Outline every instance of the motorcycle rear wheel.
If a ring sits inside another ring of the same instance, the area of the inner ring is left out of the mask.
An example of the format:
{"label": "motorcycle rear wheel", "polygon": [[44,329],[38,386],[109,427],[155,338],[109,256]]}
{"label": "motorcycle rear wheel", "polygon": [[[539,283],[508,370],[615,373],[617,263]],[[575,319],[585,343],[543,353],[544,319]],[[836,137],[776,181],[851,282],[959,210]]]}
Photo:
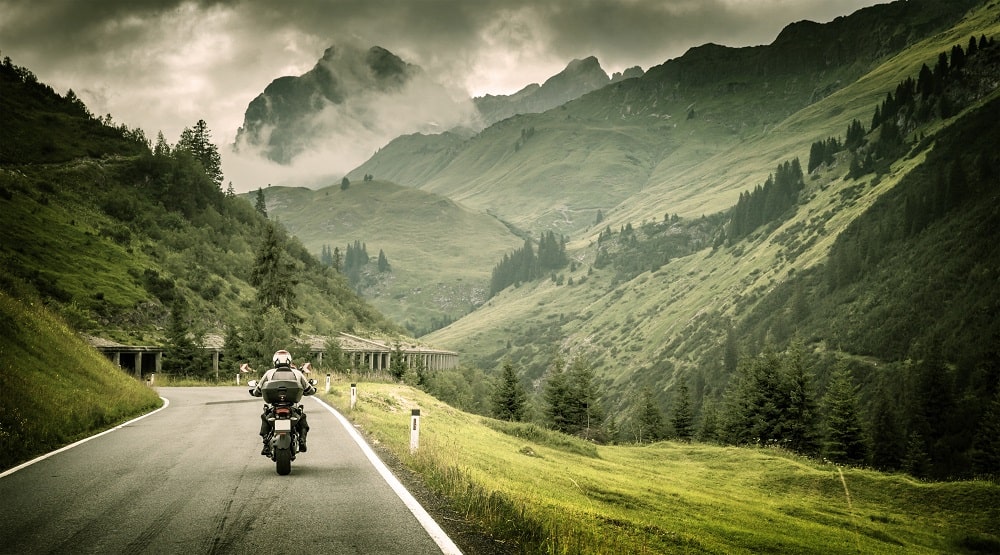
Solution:
{"label": "motorcycle rear wheel", "polygon": [[280,475],[288,475],[291,470],[291,450],[287,449],[280,449],[275,452],[276,471]]}

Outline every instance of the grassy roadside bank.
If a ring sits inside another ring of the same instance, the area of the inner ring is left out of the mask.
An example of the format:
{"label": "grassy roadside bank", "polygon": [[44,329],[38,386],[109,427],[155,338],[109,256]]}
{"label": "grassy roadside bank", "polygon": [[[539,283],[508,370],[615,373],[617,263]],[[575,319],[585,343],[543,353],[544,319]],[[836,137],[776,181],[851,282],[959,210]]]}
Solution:
{"label": "grassy roadside bank", "polygon": [[[454,508],[512,547],[513,552],[540,553],[821,553],[985,553],[1000,550],[1000,538],[993,529],[1000,518],[1000,486],[984,482],[924,483],[902,476],[824,464],[774,449],[749,449],[696,444],[662,443],[650,446],[598,446],[525,424],[503,423],[458,411],[417,390],[402,385],[359,383],[357,407],[350,411],[349,385],[337,383],[325,398],[357,424],[370,438],[393,451],[403,463],[421,475],[427,487],[451,500]],[[411,408],[421,408],[420,448],[409,454]]]}
{"label": "grassy roadside bank", "polygon": [[86,343],[38,301],[20,300],[0,290],[0,470],[10,468],[29,459],[108,428],[160,406],[162,402],[155,391],[126,374]]}

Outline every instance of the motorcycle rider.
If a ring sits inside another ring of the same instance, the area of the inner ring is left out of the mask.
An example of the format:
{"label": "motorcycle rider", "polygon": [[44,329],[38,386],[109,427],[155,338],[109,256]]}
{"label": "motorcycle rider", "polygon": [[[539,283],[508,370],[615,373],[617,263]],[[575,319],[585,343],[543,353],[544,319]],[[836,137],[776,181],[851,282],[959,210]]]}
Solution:
{"label": "motorcycle rider", "polygon": [[[291,353],[283,349],[275,352],[272,359],[274,367],[266,372],[258,382],[251,394],[259,398],[263,395],[261,391],[262,386],[272,379],[273,374],[277,371],[292,371],[303,390],[303,395],[313,395],[317,390],[309,381],[302,372],[293,365]],[[267,419],[272,409],[266,404],[261,417],[262,422],[260,432],[263,442],[262,455],[270,455],[270,445],[267,440],[268,436],[271,432],[273,424]],[[309,429],[304,408],[300,405],[298,409],[299,416],[296,426],[299,442],[299,451],[307,452],[306,437]]]}

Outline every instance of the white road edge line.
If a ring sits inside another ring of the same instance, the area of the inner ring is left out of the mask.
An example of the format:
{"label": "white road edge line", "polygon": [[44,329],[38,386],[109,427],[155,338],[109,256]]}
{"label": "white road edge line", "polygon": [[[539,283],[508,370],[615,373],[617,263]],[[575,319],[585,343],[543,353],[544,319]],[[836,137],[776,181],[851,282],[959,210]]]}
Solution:
{"label": "white road edge line", "polygon": [[163,410],[169,406],[169,400],[163,397],[159,397],[165,403],[159,408],[153,411],[92,436],[90,436],[51,452],[21,464],[6,471],[0,474],[0,479],[57,454],[68,450],[89,441],[110,433],[127,426]]}
{"label": "white road edge line", "polygon": [[317,397],[312,398],[334,415],[357,444],[378,472],[417,519],[431,537],[446,555],[461,555],[461,551],[413,496],[391,472],[371,448],[349,420],[333,407]]}

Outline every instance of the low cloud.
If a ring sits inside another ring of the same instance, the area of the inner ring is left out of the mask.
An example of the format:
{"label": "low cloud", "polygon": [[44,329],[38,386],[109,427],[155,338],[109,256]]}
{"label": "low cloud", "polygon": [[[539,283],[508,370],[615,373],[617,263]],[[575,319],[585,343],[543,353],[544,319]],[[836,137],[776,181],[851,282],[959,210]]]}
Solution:
{"label": "low cloud", "polygon": [[[805,19],[824,22],[881,0],[548,0],[422,0],[414,3],[391,0],[301,0],[286,3],[269,0],[103,0],[99,2],[0,0],[1,52],[62,94],[72,88],[96,115],[110,113],[117,122],[142,128],[151,139],[161,130],[168,141],[176,141],[183,129],[204,118],[220,146],[233,142],[248,104],[275,78],[307,72],[329,46],[354,38],[369,46],[378,45],[423,68],[432,79],[467,95],[510,94],[530,83],[539,83],[563,69],[570,60],[596,55],[608,73],[638,65],[645,69],[681,55],[689,48],[710,42],[731,46],[768,44],[786,24]],[[348,152],[371,151],[382,145],[340,143],[364,138],[363,130],[337,140],[335,149],[315,156],[327,156],[337,168]],[[436,115],[402,112],[384,116],[428,121]]]}
{"label": "low cloud", "polygon": [[398,136],[413,133],[439,133],[455,127],[476,125],[477,111],[464,90],[450,89],[436,82],[424,73],[418,72],[409,79],[401,89],[382,92],[365,91],[362,83],[345,83],[346,96],[342,102],[335,103],[325,99],[313,99],[324,106],[282,134],[301,138],[293,147],[294,154],[290,164],[279,164],[266,159],[265,147],[275,128],[266,126],[259,133],[256,145],[241,141],[236,150],[225,153],[223,169],[237,190],[248,190],[267,185],[298,185],[314,187],[332,184],[372,156],[376,151]]}

